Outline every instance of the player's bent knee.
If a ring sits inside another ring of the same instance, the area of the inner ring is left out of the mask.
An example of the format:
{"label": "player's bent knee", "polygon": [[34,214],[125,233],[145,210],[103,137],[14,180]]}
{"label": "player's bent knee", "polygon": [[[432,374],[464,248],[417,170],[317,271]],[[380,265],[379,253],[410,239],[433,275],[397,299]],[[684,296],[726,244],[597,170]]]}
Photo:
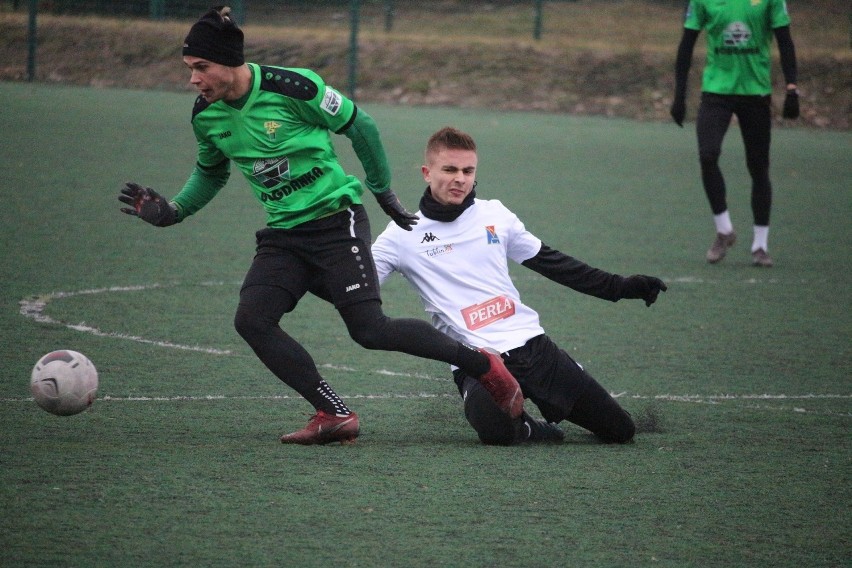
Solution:
{"label": "player's bent knee", "polygon": [[234,327],[237,332],[243,339],[247,341],[255,335],[253,326],[251,320],[239,312],[236,313],[234,320]]}
{"label": "player's bent knee", "polygon": [[387,342],[384,339],[384,335],[375,328],[369,327],[365,328],[349,328],[350,337],[359,345],[364,348],[370,350],[380,350],[384,348]]}
{"label": "player's bent knee", "polygon": [[345,323],[350,336],[357,344],[366,349],[373,350],[392,350],[389,338],[391,331],[389,327],[390,318],[384,315],[381,309],[381,304],[377,301],[366,301],[338,308]]}
{"label": "player's bent knee", "polygon": [[251,344],[252,340],[266,333],[270,326],[260,318],[252,310],[238,309],[235,315],[233,324],[236,331],[244,340]]}
{"label": "player's bent knee", "polygon": [[636,430],[635,426],[632,421],[627,424],[620,430],[616,434],[613,441],[616,443],[622,444],[627,443],[633,440]]}
{"label": "player's bent knee", "polygon": [[608,443],[623,444],[628,443],[633,440],[636,430],[635,424],[630,416],[625,413],[625,418],[612,426],[606,433],[599,434],[599,436],[604,442]]}
{"label": "player's bent knee", "polygon": [[242,338],[251,344],[253,339],[273,333],[278,329],[278,324],[283,314],[291,312],[298,302],[297,298],[287,291],[275,287],[255,285],[242,289],[240,295],[240,300],[234,317],[233,326]]}
{"label": "player's bent knee", "polygon": [[466,419],[476,432],[482,444],[507,446],[516,443],[518,436],[518,427],[522,425],[519,419],[514,420],[499,408],[485,389],[474,379],[468,378],[463,385],[464,409]]}

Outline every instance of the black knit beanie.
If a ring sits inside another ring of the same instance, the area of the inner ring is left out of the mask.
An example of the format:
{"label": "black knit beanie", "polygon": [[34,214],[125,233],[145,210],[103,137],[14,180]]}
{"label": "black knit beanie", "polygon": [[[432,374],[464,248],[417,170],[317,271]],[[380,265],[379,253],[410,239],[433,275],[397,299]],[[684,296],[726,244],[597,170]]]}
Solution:
{"label": "black knit beanie", "polygon": [[239,67],[245,62],[243,52],[244,38],[243,33],[237,26],[230,14],[231,8],[223,6],[217,6],[205,13],[191,28],[183,44],[183,55],[198,57],[216,63],[231,67]]}

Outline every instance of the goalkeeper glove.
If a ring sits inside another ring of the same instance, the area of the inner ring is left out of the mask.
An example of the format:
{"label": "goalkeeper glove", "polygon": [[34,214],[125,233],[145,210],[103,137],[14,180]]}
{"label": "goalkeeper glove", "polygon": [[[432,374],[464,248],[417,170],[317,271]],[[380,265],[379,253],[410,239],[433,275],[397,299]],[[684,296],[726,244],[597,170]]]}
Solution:
{"label": "goalkeeper glove", "polygon": [[787,89],[782,112],[783,118],[792,119],[798,118],[800,113],[799,104],[799,97],[797,89]]}
{"label": "goalkeeper glove", "polygon": [[420,217],[407,211],[402,205],[395,193],[390,189],[380,193],[375,193],[374,195],[378,203],[384,212],[401,228],[408,231],[412,230],[413,225],[416,225]]}
{"label": "goalkeeper glove", "polygon": [[153,189],[141,186],[132,182],[127,182],[118,199],[122,202],[132,206],[132,208],[121,208],[122,212],[139,218],[155,226],[164,227],[172,225],[178,222],[177,209]]}
{"label": "goalkeeper glove", "polygon": [[622,290],[622,298],[631,299],[644,299],[646,306],[650,306],[656,301],[660,291],[666,292],[667,288],[666,284],[661,280],[655,277],[640,275],[634,275],[624,279]]}

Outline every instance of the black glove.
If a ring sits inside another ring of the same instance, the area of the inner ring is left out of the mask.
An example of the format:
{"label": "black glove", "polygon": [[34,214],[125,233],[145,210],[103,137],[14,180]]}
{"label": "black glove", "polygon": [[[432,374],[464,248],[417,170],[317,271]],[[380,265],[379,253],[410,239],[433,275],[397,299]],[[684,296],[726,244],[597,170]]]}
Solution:
{"label": "black glove", "polygon": [[670,114],[675,122],[678,126],[683,127],[683,123],[686,114],[686,110],[685,99],[676,96],[670,108]]}
{"label": "black glove", "polygon": [[667,288],[666,284],[661,280],[655,277],[640,275],[635,275],[625,278],[623,284],[622,293],[622,297],[628,299],[644,299],[646,306],[651,306],[656,300],[660,291],[666,292]]}
{"label": "black glove", "polygon": [[400,227],[408,231],[412,230],[413,225],[416,225],[420,217],[407,211],[403,206],[393,191],[389,189],[381,193],[374,194],[377,201],[384,212]]}
{"label": "black glove", "polygon": [[122,202],[132,206],[132,208],[121,208],[122,212],[133,216],[137,216],[150,224],[160,227],[170,226],[178,222],[176,209],[164,198],[153,189],[144,187],[132,182],[127,182],[118,199]]}
{"label": "black glove", "polygon": [[798,118],[800,113],[799,104],[799,97],[797,89],[791,89],[787,90],[783,106],[782,114],[783,118],[790,119],[794,119]]}

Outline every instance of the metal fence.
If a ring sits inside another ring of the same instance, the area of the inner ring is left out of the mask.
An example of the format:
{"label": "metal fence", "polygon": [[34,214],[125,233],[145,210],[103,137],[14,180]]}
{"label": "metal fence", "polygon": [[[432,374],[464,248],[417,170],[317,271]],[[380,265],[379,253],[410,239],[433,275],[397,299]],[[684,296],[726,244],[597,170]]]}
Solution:
{"label": "metal fence", "polygon": [[[251,23],[275,23],[291,20],[303,11],[315,12],[319,8],[327,11],[330,20],[340,20],[341,15],[356,10],[361,10],[367,16],[378,21],[389,30],[393,28],[395,17],[409,10],[443,12],[454,12],[462,15],[497,9],[508,6],[530,6],[530,20],[546,18],[546,5],[564,2],[578,2],[593,3],[600,0],[435,0],[431,1],[413,0],[173,0],[7,0],[7,5],[13,10],[25,10],[34,6],[39,13],[58,15],[98,15],[108,17],[149,17],[155,19],[183,19],[197,17],[214,4],[225,4],[231,6],[240,24]],[[672,6],[685,6],[687,0],[650,0],[651,3]]]}
{"label": "metal fence", "polygon": [[[460,17],[506,6],[528,6],[530,10],[530,33],[535,40],[541,39],[544,24],[545,4],[557,2],[575,2],[579,0],[446,0],[427,3],[415,0],[234,0],[222,0],[10,0],[8,6],[13,11],[27,11],[29,15],[29,30],[27,70],[28,80],[33,81],[36,72],[37,22],[38,14],[81,16],[97,16],[113,18],[142,18],[156,20],[191,20],[203,13],[214,3],[224,2],[231,7],[236,20],[242,25],[249,23],[305,25],[316,19],[318,9],[322,9],[325,19],[324,25],[346,26],[350,31],[349,75],[350,93],[354,93],[356,87],[359,29],[362,25],[379,26],[386,32],[393,32],[397,16],[408,11],[452,13],[457,12]],[[662,3],[680,2],[682,0],[657,0]],[[302,16],[309,20],[301,21]]]}

